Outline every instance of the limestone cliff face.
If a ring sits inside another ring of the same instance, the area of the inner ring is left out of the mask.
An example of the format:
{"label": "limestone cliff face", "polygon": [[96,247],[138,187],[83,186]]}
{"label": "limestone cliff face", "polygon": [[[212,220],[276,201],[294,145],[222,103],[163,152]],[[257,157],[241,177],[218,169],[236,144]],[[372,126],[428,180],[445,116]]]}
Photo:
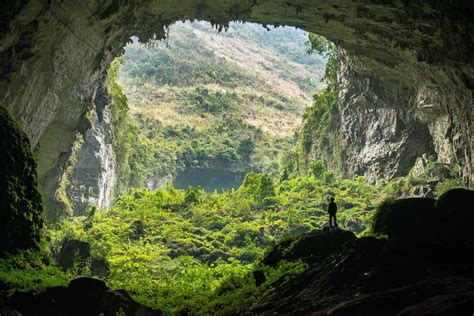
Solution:
{"label": "limestone cliff face", "polygon": [[90,115],[91,123],[92,128],[85,133],[84,141],[81,147],[76,154],[77,162],[71,175],[66,191],[72,207],[74,216],[79,216],[84,214],[88,207],[93,206],[97,206],[101,209],[107,209],[110,205],[116,180],[116,165],[115,154],[113,146],[112,119],[108,106],[101,111],[92,111]]}
{"label": "limestone cliff face", "polygon": [[[426,153],[435,153],[439,161],[448,164],[459,163],[456,153],[456,146],[451,137],[461,138],[461,130],[454,134],[450,128],[448,107],[438,91],[429,88],[426,82],[420,84],[417,89],[411,87],[400,81],[383,80],[361,71],[367,61],[364,57],[349,54],[341,49],[338,53],[338,75],[339,105],[332,132],[337,135],[335,146],[340,147],[340,157],[344,162],[342,171],[346,176],[353,177],[364,175],[368,181],[373,182],[378,178],[389,180],[395,177],[406,175],[413,166],[417,158]],[[453,83],[452,90],[456,88]],[[318,156],[317,152],[312,154]]]}
{"label": "limestone cliff face", "polygon": [[397,82],[383,81],[377,78],[358,73],[357,66],[361,61],[341,50],[338,55],[339,116],[335,131],[339,136],[339,141],[344,161],[344,173],[351,178],[362,174],[368,181],[373,182],[378,178],[389,180],[395,177],[406,175],[413,165],[418,157],[425,153],[433,153],[433,141],[428,127],[420,118],[420,110],[415,104],[415,93],[413,89],[408,88]]}
{"label": "limestone cliff face", "polygon": [[[327,1],[281,0],[165,1],[151,0],[121,3],[114,1],[54,1],[33,0],[17,2],[8,0],[0,9],[0,98],[22,126],[39,153],[39,173],[43,189],[48,196],[52,196],[56,190],[77,132],[86,133],[85,115],[91,108],[107,69],[113,57],[118,54],[131,35],[135,35],[144,41],[156,34],[163,37],[165,27],[178,20],[189,19],[203,19],[225,26],[231,19],[273,25],[291,25],[322,35],[333,41],[351,56],[356,56],[362,63],[353,66],[362,77],[370,78],[369,82],[360,81],[360,88],[387,81],[414,92],[415,102],[409,103],[421,109],[420,120],[428,127],[431,135],[437,135],[433,141],[434,146],[444,159],[450,159],[462,166],[464,178],[468,181],[473,177],[473,128],[474,110],[472,95],[474,87],[474,40],[472,36],[474,4],[470,1],[357,1],[347,0]],[[370,112],[367,108],[360,112],[401,124],[410,124],[417,119],[401,120],[403,116],[419,112],[405,110],[406,104],[394,104],[387,110],[380,104]],[[376,161],[371,155],[380,149],[365,149],[362,156],[367,162]],[[390,134],[364,135],[372,143]],[[408,137],[418,127],[412,126],[404,130]],[[383,148],[394,142],[384,142],[379,147]],[[355,166],[353,172],[358,172],[363,167]],[[368,167],[372,170],[380,170],[380,166]],[[401,114],[394,108],[402,105]]]}
{"label": "limestone cliff face", "polygon": [[[387,180],[406,175],[413,166],[417,158],[424,154],[436,154],[440,162],[451,164],[460,162],[453,139],[463,138],[460,130],[453,134],[451,129],[449,109],[443,94],[424,82],[420,82],[418,88],[414,88],[399,80],[382,80],[366,73],[364,66],[368,61],[362,56],[347,53],[343,48],[338,50],[337,79],[339,103],[332,124],[331,131],[336,137],[332,138],[331,148],[337,147],[336,152],[314,147],[309,154],[309,159],[325,158],[327,165],[335,170],[342,165],[342,173],[347,177],[365,176],[369,182],[373,182],[378,178]],[[344,162],[336,165],[335,160]],[[451,83],[454,91],[456,83]],[[331,156],[334,160],[326,159]]]}

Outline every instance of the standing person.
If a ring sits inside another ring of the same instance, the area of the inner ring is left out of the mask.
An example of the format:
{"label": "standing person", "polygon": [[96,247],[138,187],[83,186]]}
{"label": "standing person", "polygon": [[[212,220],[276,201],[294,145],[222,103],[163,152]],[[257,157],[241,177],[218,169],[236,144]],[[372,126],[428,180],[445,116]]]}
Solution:
{"label": "standing person", "polygon": [[[336,220],[337,206],[335,202],[333,197],[331,197],[330,200],[329,207],[328,205],[329,221],[329,226],[332,227],[338,227]],[[333,223],[334,221],[334,225]]]}

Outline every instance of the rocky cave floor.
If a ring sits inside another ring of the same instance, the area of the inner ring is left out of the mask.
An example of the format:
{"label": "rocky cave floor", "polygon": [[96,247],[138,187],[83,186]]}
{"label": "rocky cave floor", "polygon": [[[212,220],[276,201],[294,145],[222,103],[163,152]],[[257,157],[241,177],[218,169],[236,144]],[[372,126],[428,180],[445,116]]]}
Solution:
{"label": "rocky cave floor", "polygon": [[[380,239],[372,237],[357,238],[350,232],[339,230],[311,232],[302,239],[303,247],[286,256],[302,257],[308,264],[308,269],[290,281],[276,286],[275,294],[253,311],[252,314],[329,315],[471,315],[474,310],[474,243],[436,243]],[[310,244],[312,249],[308,252]]]}
{"label": "rocky cave floor", "polygon": [[[386,216],[379,216],[378,225],[388,232],[388,238],[364,237],[358,238],[351,232],[335,228],[315,231],[280,242],[262,259],[261,265],[275,266],[282,260],[292,261],[303,260],[308,267],[300,274],[289,280],[282,278],[271,285],[275,291],[262,299],[257,306],[247,311],[247,315],[416,315],[473,315],[474,308],[474,191],[460,189],[451,191],[437,201],[430,199],[412,199],[398,200],[389,208],[385,208]],[[55,287],[38,294],[11,291],[5,284],[0,284],[0,315],[59,315],[115,315],[120,309],[128,315],[161,315],[161,311],[148,308],[135,302],[125,291],[108,289],[103,281],[86,278],[72,280],[68,287]],[[424,225],[418,225],[416,220],[422,216],[424,211],[431,215]],[[257,269],[253,274],[258,285],[261,274]],[[414,210],[409,212],[402,212],[410,209],[410,204]],[[423,204],[429,208],[420,209]],[[397,210],[401,205],[405,209]]]}

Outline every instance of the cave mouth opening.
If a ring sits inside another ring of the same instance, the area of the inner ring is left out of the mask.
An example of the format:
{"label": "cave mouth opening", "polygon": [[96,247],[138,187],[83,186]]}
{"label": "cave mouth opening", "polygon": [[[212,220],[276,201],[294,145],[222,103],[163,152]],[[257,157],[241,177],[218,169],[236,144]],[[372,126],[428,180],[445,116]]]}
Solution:
{"label": "cave mouth opening", "polygon": [[[376,3],[363,5],[348,0],[345,6],[336,6],[323,2],[306,2],[301,4],[262,2],[232,2],[228,7],[225,2],[200,1],[196,6],[194,2],[184,2],[174,6],[164,2],[140,6],[144,9],[114,4],[108,7],[105,2],[90,2],[91,10],[85,10],[86,5],[75,8],[76,2],[53,3],[40,11],[47,17],[37,20],[36,10],[29,10],[17,27],[7,31],[12,39],[0,53],[2,57],[13,59],[12,66],[0,70],[12,82],[1,82],[12,101],[8,106],[23,124],[34,144],[40,143],[41,170],[52,184],[49,193],[56,191],[57,176],[72,141],[69,136],[77,131],[79,119],[92,98],[93,85],[99,86],[100,63],[105,55],[114,53],[111,44],[117,43],[117,38],[108,42],[109,31],[122,34],[122,29],[106,26],[112,20],[123,19],[122,27],[130,26],[141,18],[163,24],[187,16],[212,16],[229,20],[230,15],[261,22],[284,21],[306,26],[308,30],[321,30],[342,44],[354,58],[368,57],[357,62],[369,61],[361,73],[356,73],[357,89],[347,90],[359,97],[367,95],[376,101],[377,94],[374,87],[385,96],[404,94],[415,103],[407,103],[402,129],[392,136],[407,135],[405,126],[412,126],[413,109],[420,108],[425,111],[423,130],[428,124],[435,129],[428,131],[438,136],[437,149],[446,149],[445,161],[455,161],[461,163],[465,174],[472,178],[471,120],[467,119],[472,111],[472,94],[459,79],[470,82],[459,66],[460,62],[472,73],[469,54],[463,55],[472,45],[472,40],[458,42],[472,27],[472,19],[466,5],[439,4],[438,8],[423,6],[425,13],[419,14],[418,4],[402,2],[387,6]],[[121,200],[125,215],[139,214],[137,221],[132,216],[119,219],[112,216],[104,223],[104,213],[95,218],[75,219],[67,237],[84,238],[93,243],[103,243],[95,249],[106,252],[118,244],[110,241],[124,240],[111,254],[118,256],[111,260],[115,281],[114,286],[121,285],[132,293],[142,290],[151,297],[140,297],[144,303],[150,302],[159,307],[169,301],[170,293],[177,294],[180,303],[167,307],[174,312],[189,313],[189,297],[200,297],[207,302],[210,298],[196,295],[218,286],[206,277],[200,286],[195,286],[196,276],[228,276],[230,271],[235,271],[235,260],[218,267],[215,274],[206,261],[200,266],[189,254],[219,258],[223,257],[220,246],[230,244],[238,247],[250,240],[263,246],[270,243],[290,226],[296,235],[308,230],[322,227],[315,218],[324,201],[318,198],[305,205],[292,202],[323,196],[318,182],[304,178],[291,193],[295,199],[284,199],[278,211],[256,216],[245,207],[225,209],[230,213],[229,227],[223,227],[212,207],[197,209],[197,214],[175,230],[175,240],[171,239],[169,225],[178,224],[174,204],[156,205],[171,196],[139,192]],[[350,116],[374,123],[373,117],[398,123],[397,115],[404,107],[387,106],[378,108],[374,106],[367,109],[370,115],[360,112],[345,112]],[[346,199],[343,206],[353,209],[354,218],[346,218],[354,229],[360,229],[360,223],[353,219],[367,217],[374,208],[365,201]],[[344,192],[336,192],[342,201],[344,197],[359,197],[351,189],[362,188],[372,196],[364,200],[371,202],[380,195],[361,181],[345,181]],[[382,174],[387,170],[397,167],[376,156],[377,152],[363,150],[364,158],[376,158],[373,171]],[[232,256],[251,261],[258,255],[257,247],[250,247],[244,251],[232,252]],[[403,83],[406,87],[386,88],[376,79],[387,77]],[[167,277],[172,273],[184,277],[175,293],[168,287],[176,281]],[[60,75],[45,90],[42,79],[58,70]],[[205,231],[190,224],[208,224],[212,239],[204,243]],[[83,41],[70,29],[93,33],[89,41]],[[380,148],[386,152],[386,143],[367,142],[363,149]],[[164,278],[158,282],[137,282],[144,275]],[[251,270],[241,269],[241,278],[226,278],[222,281],[246,281],[245,276]],[[469,227],[462,229],[455,222],[445,225],[453,230],[470,232]],[[36,40],[54,38],[52,45],[37,45]],[[31,280],[35,285],[42,276],[40,271],[33,271]],[[154,239],[144,233],[157,231],[168,234]],[[68,54],[72,45],[77,45],[81,54]],[[155,221],[150,220],[154,209],[162,206]],[[298,271],[298,266],[283,266],[284,271]],[[103,235],[110,228],[117,228],[116,240],[114,234]],[[244,219],[249,222],[237,227],[234,219]],[[412,221],[414,233],[421,231],[417,221]],[[238,296],[230,294],[227,302],[234,304]],[[32,0],[24,6],[42,8]],[[230,293],[225,286],[215,295]],[[152,29],[145,23],[137,23],[142,29]],[[386,139],[374,131],[374,140]],[[358,157],[354,152],[347,151],[347,158]],[[55,235],[59,245],[65,235]],[[440,11],[444,22],[453,19],[453,23],[440,23]],[[72,86],[80,86],[82,90],[69,91]],[[140,241],[136,247],[130,247],[131,241]],[[391,188],[398,189],[404,182],[399,182]],[[410,147],[421,148],[415,140]],[[409,130],[408,136],[417,132],[415,128]],[[307,195],[310,186],[316,194]],[[365,78],[373,70],[375,77]],[[313,173],[322,170],[316,164]],[[141,203],[150,196],[150,203]],[[404,228],[407,223],[404,219],[400,228]],[[30,92],[23,97],[26,86]],[[8,16],[5,25],[12,24]],[[35,230],[42,228],[35,223]],[[66,277],[57,284],[64,284]],[[362,169],[350,171],[356,174]],[[340,301],[333,306],[342,306]],[[108,31],[96,32],[102,28]],[[295,299],[295,305],[302,303]]]}
{"label": "cave mouth opening", "polygon": [[[113,62],[111,68],[120,67],[115,79],[127,100],[131,124],[141,130],[128,149],[132,153],[126,158],[132,172],[128,179],[128,185],[135,188],[146,187],[151,191],[171,184],[178,189],[185,189],[189,186],[199,186],[209,191],[238,188],[248,172],[264,172],[275,178],[279,176],[281,156],[295,145],[305,109],[311,106],[314,94],[325,88],[324,75],[327,59],[326,55],[313,53],[307,32],[293,27],[264,27],[258,24],[233,22],[223,31],[215,29],[210,23],[203,21],[177,22],[167,28],[166,39],[160,40],[153,39],[144,45],[135,37],[125,46],[123,55]],[[140,152],[141,158],[135,152]]]}

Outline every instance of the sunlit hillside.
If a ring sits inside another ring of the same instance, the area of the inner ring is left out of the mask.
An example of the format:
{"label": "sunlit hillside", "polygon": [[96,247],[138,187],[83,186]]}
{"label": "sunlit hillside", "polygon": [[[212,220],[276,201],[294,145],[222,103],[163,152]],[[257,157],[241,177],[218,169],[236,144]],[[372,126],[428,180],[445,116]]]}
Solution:
{"label": "sunlit hillside", "polygon": [[[321,77],[324,70],[325,61],[317,55],[308,56],[305,52],[305,45],[308,40],[305,32],[287,27],[268,30],[258,25],[233,23],[227,32],[219,32],[203,22],[173,24],[166,41],[159,41],[149,44],[141,44],[135,41],[126,48],[120,82],[129,101],[129,105],[133,113],[147,114],[159,120],[166,125],[190,125],[202,130],[207,128],[211,120],[218,116],[229,114],[242,118],[245,122],[279,138],[292,135],[301,123],[303,109],[310,105],[312,96],[322,84]],[[219,109],[209,108],[198,109],[196,104],[206,102],[210,98],[217,99]]]}
{"label": "sunlit hillside", "polygon": [[[138,134],[133,137],[135,146],[131,154],[131,179],[125,188],[146,186],[150,189],[161,188],[172,182],[179,188],[185,188],[189,185],[199,185],[209,190],[238,187],[246,172],[266,172],[274,177],[279,174],[281,155],[289,151],[301,126],[304,109],[311,105],[313,95],[323,87],[322,79],[327,59],[316,54],[308,55],[309,44],[308,33],[289,27],[268,30],[259,25],[232,23],[227,31],[219,32],[206,22],[178,22],[170,27],[167,39],[141,44],[135,38],[126,48],[116,80],[127,99],[127,103]],[[150,152],[146,159],[133,152]]]}

